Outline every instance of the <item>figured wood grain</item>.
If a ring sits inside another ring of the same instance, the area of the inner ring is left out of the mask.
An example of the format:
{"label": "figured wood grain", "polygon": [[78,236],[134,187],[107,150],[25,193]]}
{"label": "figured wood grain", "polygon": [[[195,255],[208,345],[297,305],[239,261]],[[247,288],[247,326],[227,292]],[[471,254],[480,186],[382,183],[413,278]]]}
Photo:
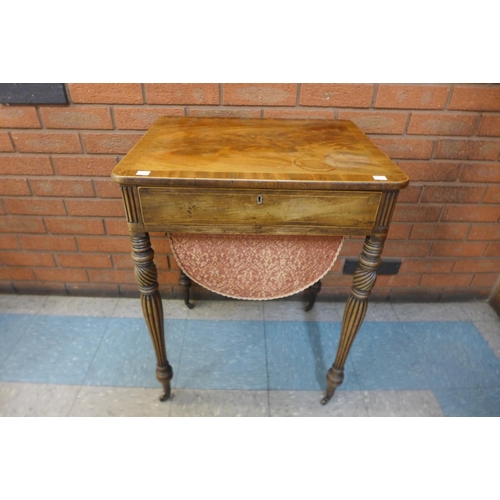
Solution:
{"label": "figured wood grain", "polygon": [[[114,169],[112,175],[115,181],[126,184],[149,185],[191,185],[211,187],[231,187],[236,181],[239,187],[255,187],[261,189],[336,189],[399,190],[408,183],[408,178],[353,122],[338,120],[294,120],[176,117],[163,117],[158,119],[152,127]],[[375,180],[372,176],[384,176],[387,180]],[[137,171],[150,172],[147,176],[137,175]]]}
{"label": "figured wood grain", "polygon": [[316,191],[240,190],[173,188],[159,188],[139,187],[139,196],[144,223],[153,228],[157,226],[162,230],[168,231],[170,225],[184,225],[186,233],[190,231],[190,226],[214,226],[218,231],[229,232],[227,226],[232,226],[238,228],[232,232],[262,232],[260,228],[265,226],[269,232],[273,229],[290,226],[298,227],[305,226],[317,228],[347,228],[353,226],[360,229],[371,229],[374,224],[381,196],[381,192],[346,192]]}

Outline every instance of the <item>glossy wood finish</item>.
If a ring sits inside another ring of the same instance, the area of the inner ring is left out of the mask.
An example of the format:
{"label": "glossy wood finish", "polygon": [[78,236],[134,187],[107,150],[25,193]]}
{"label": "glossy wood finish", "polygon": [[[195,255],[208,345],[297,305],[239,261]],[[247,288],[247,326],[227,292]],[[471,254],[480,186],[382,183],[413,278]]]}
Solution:
{"label": "glossy wood finish", "polygon": [[374,225],[381,196],[381,192],[339,191],[322,191],[221,189],[159,188],[140,187],[138,191],[144,224],[148,230],[162,230],[175,232],[252,233],[295,234],[322,234],[343,233],[353,227],[361,234],[372,229]]}
{"label": "glossy wood finish", "polygon": [[[200,187],[252,188],[261,189],[287,189],[398,190],[407,185],[409,178],[350,121],[334,120],[293,120],[217,118],[163,117],[158,119],[152,127],[116,167],[113,172],[114,179],[123,184],[148,185],[193,185]],[[385,176],[387,180],[375,180],[372,176]],[[149,175],[137,175],[137,172],[150,172]]]}
{"label": "glossy wood finish", "polygon": [[[408,184],[408,177],[351,122],[314,120],[254,120],[215,118],[171,118],[161,117],[113,171],[112,178],[121,185],[144,314],[157,356],[157,377],[166,390],[163,399],[169,398],[172,371],[166,356],[163,327],[163,313],[148,231],[214,233],[367,235],[354,277],[351,295],[346,304],[336,359],[327,376],[327,392],[321,403],[326,404],[343,380],[345,363],[351,346],[365,316],[369,297],[376,280],[376,274],[399,190]],[[310,288],[311,305],[320,286]],[[183,280],[188,304],[189,284]]]}

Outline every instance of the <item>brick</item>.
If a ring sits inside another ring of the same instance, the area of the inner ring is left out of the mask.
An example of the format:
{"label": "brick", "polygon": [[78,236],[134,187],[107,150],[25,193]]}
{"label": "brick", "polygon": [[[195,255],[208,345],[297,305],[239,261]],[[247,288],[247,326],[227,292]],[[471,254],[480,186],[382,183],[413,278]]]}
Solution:
{"label": "brick", "polygon": [[133,270],[119,270],[115,269],[105,270],[97,270],[89,269],[88,271],[89,277],[91,282],[98,283],[136,283],[135,274]]}
{"label": "brick", "polygon": [[16,217],[4,216],[0,218],[0,232],[6,233],[10,232],[15,233],[46,233],[46,231],[41,217]]}
{"label": "brick", "polygon": [[418,109],[444,109],[448,97],[450,86],[416,85],[399,85],[380,84],[378,88],[377,96],[375,104],[376,108]]}
{"label": "brick", "polygon": [[465,182],[497,183],[500,182],[500,164],[482,164],[478,163],[470,164],[464,163],[460,177],[460,181]]}
{"label": "brick", "polygon": [[359,108],[367,108],[371,106],[374,88],[374,84],[329,84],[305,83],[301,85],[300,96],[300,104],[306,106],[350,107]]}
{"label": "brick", "polygon": [[15,143],[16,147],[19,152],[36,153],[81,153],[82,151],[78,134],[74,133],[37,132],[13,132],[12,136]]}
{"label": "brick", "polygon": [[474,207],[450,206],[445,207],[442,218],[441,220],[445,222],[458,222],[462,221],[477,222],[497,222],[500,216],[500,207],[482,206],[475,205]]}
{"label": "brick", "polygon": [[17,268],[13,267],[6,267],[4,268],[0,268],[0,280],[34,280],[35,278],[32,269],[24,267]]}
{"label": "brick", "polygon": [[457,275],[446,273],[442,274],[424,274],[421,279],[420,284],[426,287],[465,287],[469,286],[473,278],[473,274],[461,274]]}
{"label": "brick", "polygon": [[453,266],[454,262],[453,260],[443,260],[426,258],[424,259],[403,259],[400,269],[400,273],[404,274],[407,273],[415,273],[419,274],[426,273],[446,273],[450,272]]}
{"label": "brick", "polygon": [[392,223],[390,226],[387,238],[395,240],[405,240],[409,237],[412,226],[409,224],[404,224]]}
{"label": "brick", "polygon": [[398,203],[414,203],[418,202],[421,193],[423,188],[420,186],[409,186],[402,190],[401,190],[398,196]]}
{"label": "brick", "polygon": [[446,257],[450,256],[463,257],[472,257],[481,256],[485,250],[487,243],[457,242],[452,243],[438,242],[433,243],[429,256],[441,256]]}
{"label": "brick", "polygon": [[48,231],[53,234],[73,234],[80,235],[87,234],[92,235],[105,234],[103,222],[101,219],[92,219],[70,218],[65,219],[55,218],[45,218],[45,224]]}
{"label": "brick", "polygon": [[111,238],[107,237],[86,237],[82,236],[77,238],[78,246],[81,252],[109,252],[128,253],[130,256],[131,250],[131,245],[130,240],[127,236],[126,238],[116,237]]}
{"label": "brick", "polygon": [[21,248],[16,236],[10,235],[2,235],[0,238],[0,249],[8,250],[19,249]]}
{"label": "brick", "polygon": [[30,184],[35,195],[43,197],[45,196],[62,197],[94,197],[95,195],[91,180],[72,180],[50,179],[45,180],[31,179]]}
{"label": "brick", "polygon": [[0,179],[0,195],[5,196],[23,196],[30,195],[31,193],[26,179]]}
{"label": "brick", "polygon": [[454,87],[451,99],[449,104],[448,109],[453,110],[465,110],[488,111],[500,111],[500,87],[497,86],[493,88],[473,86],[457,86]]}
{"label": "brick", "polygon": [[98,176],[109,177],[114,167],[117,163],[116,157],[71,157],[57,156],[53,158],[54,167],[58,175],[77,176]]}
{"label": "brick", "polygon": [[29,267],[34,266],[43,266],[48,267],[55,266],[55,262],[52,254],[36,252],[2,252],[0,255],[0,260],[4,265],[15,266],[25,266]]}
{"label": "brick", "polygon": [[120,186],[116,183],[110,179],[111,180],[94,180],[94,184],[97,192],[97,196],[103,198],[121,198]]}
{"label": "brick", "polygon": [[19,240],[24,250],[45,250],[49,251],[53,250],[64,251],[76,251],[77,249],[75,239],[74,237],[45,235],[43,236],[28,236],[20,235]]}
{"label": "brick", "polygon": [[68,214],[72,216],[93,216],[102,217],[111,216],[124,217],[125,213],[123,203],[121,200],[104,200],[101,199],[97,200],[66,200],[66,205],[68,210]]}
{"label": "brick", "polygon": [[186,83],[173,83],[167,84],[149,83],[145,85],[146,102],[150,104],[194,105],[212,105],[219,104],[219,85],[215,83],[192,84]]}
{"label": "brick", "polygon": [[66,210],[62,200],[47,200],[28,198],[30,199],[21,198],[16,199],[4,199],[5,206],[9,213],[13,215],[66,215]]}
{"label": "brick", "polygon": [[7,128],[41,128],[41,127],[35,107],[31,106],[6,106],[0,105],[0,127]]}
{"label": "brick", "polygon": [[485,192],[485,187],[453,186],[425,186],[421,202],[442,203],[448,204],[449,203],[478,203],[482,198]]}
{"label": "brick", "polygon": [[4,132],[0,132],[0,152],[12,152],[14,151],[14,147],[8,133]]}
{"label": "brick", "polygon": [[469,224],[448,223],[446,224],[414,224],[411,234],[410,239],[415,240],[464,240],[469,228]]}
{"label": "brick", "polygon": [[[112,256],[113,263],[115,268],[122,269],[133,269],[134,267],[134,262],[132,259],[130,254],[126,254],[120,255],[116,254]],[[159,263],[154,262],[157,264]]]}
{"label": "brick", "polygon": [[461,163],[434,162],[434,161],[425,162],[409,161],[399,161],[398,165],[409,177],[411,181],[443,181],[447,182],[456,180],[460,169]]}
{"label": "brick", "polygon": [[216,107],[218,108],[193,108],[189,110],[189,115],[195,117],[216,117],[239,118],[260,118],[261,114],[261,110],[253,108],[250,109],[238,108]]}
{"label": "brick", "polygon": [[480,225],[476,224],[472,226],[467,238],[469,240],[486,240],[484,241],[493,240],[500,240],[500,229],[498,224],[492,224]]}
{"label": "brick", "polygon": [[407,257],[423,257],[427,255],[430,245],[427,243],[403,242],[399,242],[391,240],[388,240],[385,245],[383,255],[386,257],[394,257],[398,258]]}
{"label": "brick", "polygon": [[73,254],[58,254],[57,259],[60,266],[67,268],[108,268],[112,267],[111,259],[109,255],[105,255]]}
{"label": "brick", "polygon": [[259,84],[255,83],[249,84],[231,83],[223,85],[223,101],[225,105],[229,105],[266,106],[293,106],[296,104],[297,90],[297,84],[288,83],[284,84],[265,83]]}
{"label": "brick", "polygon": [[[168,259],[169,269],[178,271],[181,269],[180,268],[174,256],[168,256]],[[340,259],[338,259],[334,266],[334,268],[339,264],[341,263]]]}
{"label": "brick", "polygon": [[38,280],[43,281],[73,282],[88,282],[88,278],[86,270],[76,269],[64,269],[54,268],[52,269],[34,269],[35,275]]}
{"label": "brick", "polygon": [[119,107],[115,107],[114,112],[116,125],[118,129],[131,130],[148,130],[159,117],[166,116],[184,116],[184,108],[160,108],[162,107],[155,108]]}
{"label": "brick", "polygon": [[164,254],[171,254],[172,250],[168,239],[163,233],[160,237],[153,236],[152,237],[150,233],[151,239],[151,245],[155,252],[155,254],[163,253]]}
{"label": "brick", "polygon": [[470,140],[463,140],[445,139],[443,140],[439,140],[435,156],[437,159],[442,158],[466,160],[496,160],[500,151],[500,141]]}
{"label": "brick", "polygon": [[15,156],[0,156],[0,175],[52,175],[53,171],[49,156],[33,156],[17,155]]}
{"label": "brick", "polygon": [[485,257],[500,257],[500,243],[489,243],[488,247],[484,254]]}
{"label": "brick", "polygon": [[106,231],[108,235],[124,235],[129,236],[128,225],[124,219],[106,219],[105,222]]}
{"label": "brick", "polygon": [[6,210],[4,206],[3,205],[2,201],[0,199],[0,215],[6,215]]}
{"label": "brick", "polygon": [[465,259],[457,261],[453,268],[453,272],[458,273],[477,273],[500,272],[500,260],[496,259],[483,259]]}
{"label": "brick", "polygon": [[422,206],[396,205],[392,220],[396,222],[436,222],[439,218],[442,208],[441,206]]}
{"label": "brick", "polygon": [[344,111],[340,110],[338,116],[338,118],[342,120],[352,120],[364,133],[381,134],[403,134],[408,116],[408,112],[393,112],[371,111]]}
{"label": "brick", "polygon": [[500,137],[500,115],[487,115],[483,116],[477,133],[478,136],[487,136]]}
{"label": "brick", "polygon": [[417,287],[419,283],[420,279],[420,275],[381,275],[377,277],[375,286],[379,287]]}
{"label": "brick", "polygon": [[141,138],[143,134],[101,134],[83,133],[82,136],[86,152],[93,154],[97,153],[106,154],[125,154],[129,152]]}
{"label": "brick", "polygon": [[51,129],[112,129],[113,125],[111,119],[110,111],[108,107],[90,107],[84,106],[68,107],[58,106],[56,107],[41,107],[40,111],[45,127]]}
{"label": "brick", "polygon": [[498,278],[498,273],[493,273],[489,274],[479,274],[474,277],[471,286],[475,286],[479,287],[482,286],[490,288],[494,286],[495,285]]}
{"label": "brick", "polygon": [[448,113],[444,114],[426,113],[413,112],[411,117],[407,132],[409,134],[436,135],[470,136],[474,132],[475,126],[478,120],[478,115],[464,114],[454,114]]}
{"label": "brick", "polygon": [[264,109],[264,118],[285,119],[327,119],[334,120],[334,114],[333,110],[321,110],[299,109]]}
{"label": "brick", "polygon": [[143,100],[141,84],[135,83],[126,83],[86,84],[70,83],[68,87],[72,102],[77,103],[117,104],[142,104]]}
{"label": "brick", "polygon": [[371,137],[372,141],[385,153],[392,159],[430,159],[434,145],[434,141],[430,139],[411,139],[402,137],[400,138],[393,138]]}
{"label": "brick", "polygon": [[[491,186],[487,188],[486,194],[483,200],[483,203],[494,204],[500,204],[500,186]],[[499,226],[499,230],[500,232],[500,228]]]}

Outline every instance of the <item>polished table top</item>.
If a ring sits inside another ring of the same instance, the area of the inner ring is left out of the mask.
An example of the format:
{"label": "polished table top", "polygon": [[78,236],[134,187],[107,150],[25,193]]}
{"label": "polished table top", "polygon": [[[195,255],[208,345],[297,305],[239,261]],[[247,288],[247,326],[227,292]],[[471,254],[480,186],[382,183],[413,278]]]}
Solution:
{"label": "polished table top", "polygon": [[122,184],[161,185],[193,185],[209,187],[217,187],[301,189],[327,189],[398,190],[408,185],[408,177],[397,165],[365,136],[353,122],[338,120],[298,120],[174,117],[161,117],[113,170],[113,179]]}

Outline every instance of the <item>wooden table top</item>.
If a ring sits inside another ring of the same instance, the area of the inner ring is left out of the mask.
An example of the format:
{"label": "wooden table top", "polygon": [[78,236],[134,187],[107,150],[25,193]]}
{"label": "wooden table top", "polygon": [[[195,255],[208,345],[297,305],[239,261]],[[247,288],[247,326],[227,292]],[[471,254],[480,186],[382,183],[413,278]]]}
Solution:
{"label": "wooden table top", "polygon": [[386,155],[352,122],[339,120],[297,120],[173,117],[161,117],[114,169],[112,176],[118,183],[130,185],[192,186],[273,189],[333,189],[398,190],[408,185],[408,176]]}

